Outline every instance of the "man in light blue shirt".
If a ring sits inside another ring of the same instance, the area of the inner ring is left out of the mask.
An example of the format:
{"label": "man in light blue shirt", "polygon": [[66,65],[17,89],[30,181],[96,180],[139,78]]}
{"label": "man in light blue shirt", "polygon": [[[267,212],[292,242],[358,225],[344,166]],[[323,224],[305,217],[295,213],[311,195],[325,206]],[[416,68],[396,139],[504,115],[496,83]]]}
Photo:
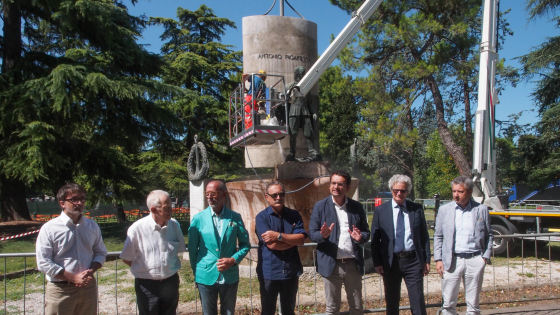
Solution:
{"label": "man in light blue shirt", "polygon": [[464,284],[465,290],[465,299],[467,306],[467,314],[480,314],[479,299],[485,266],[490,262],[492,243],[492,236],[488,211],[487,207],[478,203],[471,199],[474,184],[471,178],[464,176],[460,176],[451,181],[453,201],[446,204],[439,209],[436,221],[436,227],[434,235],[434,258],[437,272],[443,277],[442,284],[443,314],[456,314],[456,306],[461,280]]}

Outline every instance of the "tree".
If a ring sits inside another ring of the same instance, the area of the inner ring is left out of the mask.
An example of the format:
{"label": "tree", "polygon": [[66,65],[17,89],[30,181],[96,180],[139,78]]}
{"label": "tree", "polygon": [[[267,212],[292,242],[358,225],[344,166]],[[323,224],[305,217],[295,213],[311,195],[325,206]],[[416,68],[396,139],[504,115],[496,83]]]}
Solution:
{"label": "tree", "polygon": [[228,96],[240,80],[241,63],[241,52],[233,51],[231,46],[222,43],[221,38],[228,27],[234,28],[236,24],[225,18],[217,17],[209,7],[202,5],[194,12],[180,7],[177,10],[177,20],[166,18],[153,18],[152,23],[161,25],[165,28],[161,37],[164,42],[162,52],[165,64],[161,78],[166,83],[182,87],[186,92],[171,103],[170,107],[181,120],[185,128],[179,138],[169,139],[172,145],[161,146],[157,149],[164,154],[163,161],[175,161],[177,169],[181,171],[186,183],[186,177],[183,169],[187,160],[187,153],[191,148],[195,135],[207,145],[209,159],[213,162],[211,170],[213,174],[233,174],[232,170],[241,170],[243,157],[241,150],[229,150],[228,127]]}
{"label": "tree", "polygon": [[[540,78],[537,82],[537,87],[533,94],[538,108],[538,112],[541,119],[537,126],[539,137],[535,139],[537,143],[528,143],[525,147],[530,151],[539,153],[532,162],[539,162],[530,169],[530,182],[542,186],[560,176],[560,58],[560,36],[553,36],[529,53],[521,57],[525,78],[531,78],[536,76]],[[528,6],[531,20],[551,12],[557,12],[560,2],[553,0],[528,0]],[[560,17],[556,14],[552,19],[557,29],[560,27]]]}
{"label": "tree", "polygon": [[350,154],[350,148],[353,144],[356,137],[355,127],[358,120],[358,104],[355,95],[352,78],[343,75],[342,69],[336,66],[328,68],[322,76],[319,83],[320,87],[319,95],[320,101],[319,118],[320,126],[328,126],[328,128],[322,128],[320,135],[320,148],[324,159],[328,160],[332,164],[333,168],[346,168],[351,167]]}
{"label": "tree", "polygon": [[[446,91],[450,77],[452,66],[452,57],[469,48],[468,43],[473,42],[469,29],[476,26],[474,22],[480,10],[478,1],[465,0],[449,1],[386,1],[381,4],[378,10],[362,34],[361,46],[363,53],[361,57],[365,63],[373,65],[386,64],[385,67],[398,71],[400,76],[406,80],[397,80],[386,83],[389,87],[402,84],[406,87],[413,83],[417,90],[425,90],[430,92],[432,102],[435,106],[438,132],[447,150],[453,158],[457,168],[463,174],[470,175],[470,164],[462,148],[456,144],[449,130],[445,115],[445,99],[442,93]],[[335,1],[348,9],[353,1]]]}
{"label": "tree", "polygon": [[161,105],[161,101],[169,99],[179,91],[172,86],[160,82],[157,78],[162,63],[159,57],[148,52],[135,42],[147,21],[128,14],[124,5],[119,1],[106,0],[100,1],[87,0],[79,1],[62,0],[54,1],[17,1],[3,0],[1,4],[4,22],[1,50],[2,66],[0,77],[0,139],[0,194],[3,220],[30,219],[25,200],[25,193],[32,189],[54,193],[65,181],[77,181],[86,187],[91,196],[109,199],[129,199],[140,195],[142,186],[135,168],[139,152],[162,138],[171,138],[180,131],[180,126],[172,113]]}
{"label": "tree", "polygon": [[[465,149],[458,144],[448,126],[457,112],[457,104],[463,103],[466,107],[463,122],[467,125],[465,138],[470,139],[470,102],[473,96],[472,90],[475,85],[474,67],[477,63],[481,11],[480,1],[474,0],[411,0],[407,1],[384,1],[359,34],[359,43],[354,47],[353,56],[381,74],[375,78],[387,95],[402,93],[400,97],[391,97],[402,107],[410,100],[423,99],[419,104],[431,103],[435,107],[436,126],[440,137],[447,151],[453,158],[456,167],[462,175],[471,175],[471,163]],[[348,11],[355,10],[359,1],[345,0],[330,0],[335,4]],[[415,95],[408,90],[413,90],[419,95]]]}
{"label": "tree", "polygon": [[[457,176],[458,172],[449,153],[446,150],[438,136],[437,131],[434,131],[430,136],[427,142],[426,156],[428,160],[427,177],[427,185],[426,190],[432,194],[438,193],[441,199],[451,199],[452,195],[450,187],[450,182]],[[454,130],[459,130],[461,129],[458,125]]]}

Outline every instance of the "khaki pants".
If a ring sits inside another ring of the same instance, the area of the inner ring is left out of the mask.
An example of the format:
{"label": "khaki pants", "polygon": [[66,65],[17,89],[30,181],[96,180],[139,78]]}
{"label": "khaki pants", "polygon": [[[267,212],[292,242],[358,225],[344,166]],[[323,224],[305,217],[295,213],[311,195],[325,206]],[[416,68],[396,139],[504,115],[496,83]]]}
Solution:
{"label": "khaki pants", "polygon": [[60,283],[48,282],[46,287],[45,300],[46,298],[45,315],[63,315],[67,314],[74,315],[89,315],[87,314],[95,315],[97,312],[97,286],[94,278],[86,287],[77,287],[71,284],[65,283]]}
{"label": "khaki pants", "polygon": [[362,291],[362,278],[355,260],[351,259],[343,263],[337,261],[334,269],[331,275],[327,278],[323,277],[325,289],[326,301],[326,314],[339,314],[341,303],[341,293],[342,285],[344,284],[345,289],[349,306],[349,313],[352,315],[363,314]]}

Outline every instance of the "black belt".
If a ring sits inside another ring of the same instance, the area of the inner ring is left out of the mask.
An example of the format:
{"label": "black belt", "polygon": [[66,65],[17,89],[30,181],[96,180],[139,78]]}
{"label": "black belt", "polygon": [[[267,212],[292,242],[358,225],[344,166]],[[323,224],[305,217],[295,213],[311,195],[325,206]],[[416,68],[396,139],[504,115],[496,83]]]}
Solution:
{"label": "black belt", "polygon": [[355,258],[351,257],[347,258],[344,258],[336,259],[336,261],[342,264],[348,263],[350,262],[354,262],[355,260]]}
{"label": "black belt", "polygon": [[66,281],[52,281],[50,282],[56,285],[73,285],[73,283]]}
{"label": "black belt", "polygon": [[162,282],[166,281],[175,277],[178,277],[178,272],[176,272],[176,273],[166,278],[160,279],[155,279],[139,278],[135,278],[140,281],[153,282]]}
{"label": "black belt", "polygon": [[394,254],[400,258],[407,258],[412,257],[416,255],[416,252],[413,250],[409,251],[402,251],[398,253],[396,253]]}
{"label": "black belt", "polygon": [[466,258],[466,259],[470,258],[475,257],[481,254],[481,252],[479,251],[471,253],[454,253],[455,256],[461,258]]}

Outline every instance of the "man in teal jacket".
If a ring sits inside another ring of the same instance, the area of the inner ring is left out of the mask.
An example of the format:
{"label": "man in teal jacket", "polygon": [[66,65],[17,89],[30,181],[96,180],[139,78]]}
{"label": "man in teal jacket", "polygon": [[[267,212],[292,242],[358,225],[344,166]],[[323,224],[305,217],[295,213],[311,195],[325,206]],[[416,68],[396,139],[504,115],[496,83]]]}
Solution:
{"label": "man in teal jacket", "polygon": [[227,194],[225,184],[217,180],[211,180],[206,187],[206,198],[210,206],[193,217],[188,233],[188,246],[190,262],[201,299],[202,309],[205,315],[217,315],[217,300],[219,295],[221,301],[220,314],[234,315],[239,276],[238,265],[248,252],[250,248],[248,233],[245,228],[240,214],[226,207],[225,203]]}

